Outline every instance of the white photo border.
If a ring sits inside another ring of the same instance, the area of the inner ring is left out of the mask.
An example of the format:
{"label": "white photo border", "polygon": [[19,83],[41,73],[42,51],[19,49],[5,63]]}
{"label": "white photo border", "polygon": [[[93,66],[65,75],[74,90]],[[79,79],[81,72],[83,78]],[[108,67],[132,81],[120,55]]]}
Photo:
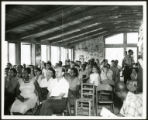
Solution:
{"label": "white photo border", "polygon": [[[97,116],[90,116],[86,117],[82,116],[59,116],[61,117],[55,116],[20,116],[4,115],[4,69],[7,63],[6,62],[6,56],[5,52],[7,48],[6,47],[4,44],[5,36],[5,6],[8,5],[23,5],[21,4],[30,5],[91,5],[100,5],[98,6],[105,5],[110,5],[108,6],[115,5],[123,5],[127,6],[131,5],[138,5],[136,6],[142,5],[143,7],[143,32],[144,30],[143,39],[143,54],[144,52],[143,61],[144,66],[143,71],[144,71],[143,76],[143,112],[144,114],[142,118],[140,117],[139,119],[145,119],[147,115],[146,113],[147,108],[146,107],[147,102],[146,100],[147,96],[146,92],[147,84],[147,67],[146,69],[147,63],[147,35],[146,37],[147,29],[147,6],[146,2],[142,1],[132,1],[128,2],[124,1],[118,1],[120,2],[114,1],[96,2],[89,2],[91,1],[83,2],[85,1],[79,2],[74,1],[76,2],[68,1],[70,2],[62,1],[61,2],[55,1],[46,2],[44,1],[12,1],[2,1],[1,8],[1,26],[2,24],[1,31],[1,38],[2,42],[1,47],[1,68],[1,83],[2,81],[1,88],[1,103],[2,107],[1,110],[2,119],[108,119],[108,118],[104,118]],[[124,119],[135,119],[135,118],[128,118],[124,117]],[[118,119],[123,119],[123,117],[121,118],[119,117]],[[111,119],[116,119],[114,118],[109,118]],[[137,119],[139,118],[136,118]]]}

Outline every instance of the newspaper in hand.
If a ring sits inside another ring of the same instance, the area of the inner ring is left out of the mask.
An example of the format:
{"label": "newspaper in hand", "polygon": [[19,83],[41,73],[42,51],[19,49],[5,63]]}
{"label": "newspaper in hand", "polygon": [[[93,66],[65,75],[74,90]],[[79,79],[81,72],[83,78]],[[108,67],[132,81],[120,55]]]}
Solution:
{"label": "newspaper in hand", "polygon": [[117,116],[107,109],[108,108],[102,107],[102,109],[100,113],[101,116],[104,117],[117,117]]}

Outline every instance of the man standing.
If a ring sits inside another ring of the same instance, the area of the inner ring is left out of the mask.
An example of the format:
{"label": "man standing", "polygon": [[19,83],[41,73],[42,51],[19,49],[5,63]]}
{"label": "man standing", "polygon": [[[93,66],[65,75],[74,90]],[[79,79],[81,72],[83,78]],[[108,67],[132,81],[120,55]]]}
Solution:
{"label": "man standing", "polygon": [[142,94],[134,94],[130,92],[129,93],[125,84],[122,82],[120,81],[116,83],[115,86],[115,91],[116,95],[123,101],[122,109],[121,107],[120,113],[122,116],[129,117],[142,117],[143,108],[142,108],[143,106],[142,101],[143,103],[142,98]]}
{"label": "man standing", "polygon": [[55,68],[56,74],[56,78],[52,80],[48,86],[48,88],[49,94],[48,92],[47,100],[43,103],[41,108],[40,111],[40,115],[49,115],[62,113],[66,107],[68,94],[69,88],[69,84],[67,80],[63,77],[64,72],[62,67],[58,66]]}
{"label": "man standing", "polygon": [[122,66],[124,69],[123,74],[124,78],[124,82],[126,85],[127,80],[128,80],[132,79],[130,77],[132,70],[132,66],[134,62],[135,64],[132,54],[133,56],[133,52],[130,48],[130,50],[128,50],[128,55],[125,56],[123,60],[123,66]]}

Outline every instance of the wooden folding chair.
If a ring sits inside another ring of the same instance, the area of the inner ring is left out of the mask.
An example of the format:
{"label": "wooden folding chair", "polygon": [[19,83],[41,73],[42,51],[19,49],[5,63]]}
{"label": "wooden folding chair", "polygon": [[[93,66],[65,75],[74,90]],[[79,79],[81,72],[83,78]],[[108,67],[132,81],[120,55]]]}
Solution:
{"label": "wooden folding chair", "polygon": [[101,106],[109,105],[110,107],[110,111],[111,109],[113,113],[114,111],[114,94],[113,96],[114,89],[110,90],[99,90],[97,87],[96,92],[96,115],[98,115],[98,108]]}

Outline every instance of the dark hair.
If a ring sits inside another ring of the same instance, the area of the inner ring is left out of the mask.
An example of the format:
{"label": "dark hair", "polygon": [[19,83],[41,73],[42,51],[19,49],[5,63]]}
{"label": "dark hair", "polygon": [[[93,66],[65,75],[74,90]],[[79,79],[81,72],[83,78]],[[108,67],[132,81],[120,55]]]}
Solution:
{"label": "dark hair", "polygon": [[42,70],[40,68],[36,67],[35,69],[41,73],[42,75]]}
{"label": "dark hair", "polygon": [[111,60],[111,62],[115,62],[115,60]]}
{"label": "dark hair", "polygon": [[52,71],[53,75],[52,77],[55,78],[55,70],[52,68],[48,68],[48,70]]}
{"label": "dark hair", "polygon": [[73,70],[75,74],[76,78],[78,75],[78,70],[75,68],[71,68],[71,70]]}
{"label": "dark hair", "polygon": [[84,71],[86,67],[86,64],[82,64],[82,66],[81,66]]}
{"label": "dark hair", "polygon": [[49,61],[45,64],[49,64],[51,67],[51,62]]}
{"label": "dark hair", "polygon": [[11,69],[14,73],[16,77],[17,73],[17,72],[15,68],[11,68],[10,71]]}
{"label": "dark hair", "polygon": [[62,67],[62,61],[59,61],[59,63]]}
{"label": "dark hair", "polygon": [[96,65],[93,65],[92,68],[96,68],[99,74],[101,73],[101,72],[100,68]]}
{"label": "dark hair", "polygon": [[28,75],[29,74],[31,73],[31,69],[28,67],[23,69],[25,70],[23,71],[27,71]]}
{"label": "dark hair", "polygon": [[130,49],[129,48],[128,53],[132,52],[134,51]]}

